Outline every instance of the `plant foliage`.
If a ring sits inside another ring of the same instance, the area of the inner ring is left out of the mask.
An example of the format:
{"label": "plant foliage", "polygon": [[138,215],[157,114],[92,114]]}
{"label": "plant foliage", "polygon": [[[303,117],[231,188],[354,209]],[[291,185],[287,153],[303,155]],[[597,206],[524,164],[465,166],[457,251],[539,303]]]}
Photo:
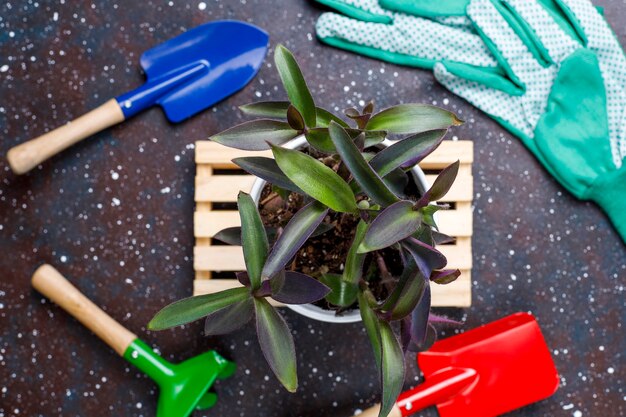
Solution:
{"label": "plant foliage", "polygon": [[[280,382],[291,392],[297,389],[296,358],[293,339],[286,322],[269,302],[268,298],[289,304],[311,303],[323,299],[340,312],[348,308],[358,308],[374,352],[382,386],[381,416],[388,415],[402,387],[405,367],[403,351],[427,349],[434,341],[435,333],[432,323],[450,322],[430,313],[430,284],[449,284],[459,276],[459,270],[445,269],[448,260],[434,247],[452,239],[436,230],[435,212],[446,207],[437,204],[449,190],[458,172],[458,162],[443,170],[428,191],[411,199],[404,195],[408,171],[437,148],[450,127],[463,123],[452,113],[437,107],[415,104],[401,104],[376,113],[372,101],[362,109],[350,108],[344,112],[350,123],[316,105],[292,53],[279,44],[275,52],[275,63],[290,101],[262,102],[241,106],[243,113],[263,118],[243,123],[211,137],[216,142],[239,149],[272,151],[274,159],[256,156],[237,158],[234,162],[243,169],[267,181],[280,195],[301,194],[306,203],[283,228],[264,227],[255,201],[243,192],[237,198],[242,227],[226,229],[216,235],[216,239],[243,246],[246,268],[236,276],[244,287],[185,299],[164,307],[149,324],[150,329],[165,329],[207,316],[205,334],[218,334],[233,331],[254,319],[261,348],[268,363]],[[342,271],[321,271],[312,276],[293,270],[293,258],[312,235],[328,232],[332,228],[322,221],[331,213],[351,218],[356,227]],[[403,270],[395,276],[386,268],[384,252],[397,251]],[[281,147],[286,141],[301,135],[305,136],[310,149],[294,150]],[[378,300],[372,291],[373,277],[386,282],[388,297]],[[381,148],[379,144],[388,136],[395,142],[390,146]],[[400,339],[391,331],[394,322],[400,323]]]}

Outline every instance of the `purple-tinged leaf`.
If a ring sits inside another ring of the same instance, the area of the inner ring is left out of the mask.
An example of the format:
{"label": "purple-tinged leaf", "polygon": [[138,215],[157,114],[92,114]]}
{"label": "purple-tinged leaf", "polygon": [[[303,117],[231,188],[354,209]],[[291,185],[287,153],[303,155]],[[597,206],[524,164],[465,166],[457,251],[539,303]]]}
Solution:
{"label": "purple-tinged leaf", "polygon": [[423,295],[420,300],[420,301],[411,313],[411,340],[418,348],[423,346],[427,336],[428,320],[430,314],[431,302],[431,291],[427,280]]}
{"label": "purple-tinged leaf", "polygon": [[461,273],[459,269],[450,270],[452,269],[445,270],[440,270],[431,272],[430,280],[438,284],[443,285],[451,283],[455,281],[459,277]]}
{"label": "purple-tinged leaf", "polygon": [[247,172],[260,178],[272,184],[284,189],[301,194],[305,193],[297,186],[282,172],[273,158],[261,157],[243,157],[234,159],[231,161]]}
{"label": "purple-tinged leaf", "polygon": [[391,107],[376,114],[371,118],[366,127],[369,130],[386,130],[394,134],[410,134],[423,132],[438,129],[446,129],[453,125],[457,126],[464,123],[452,113],[439,107],[419,104],[408,103]]}
{"label": "purple-tinged leaf", "polygon": [[261,349],[270,367],[278,379],[287,390],[291,392],[295,392],[298,384],[297,379],[297,370],[295,348],[292,335],[285,321],[282,317],[269,303],[265,298],[254,298],[254,303],[256,315],[256,323],[257,333]]}
{"label": "purple-tinged leaf", "polygon": [[314,127],[316,122],[316,108],[312,97],[305,80],[295,58],[289,50],[282,45],[278,45],[275,50],[274,61],[283,85],[291,103],[302,115],[308,127]]}
{"label": "purple-tinged leaf", "polygon": [[238,329],[248,323],[252,318],[254,310],[254,303],[252,297],[246,299],[216,311],[208,315],[205,322],[204,334],[207,336],[227,334]]}
{"label": "purple-tinged leaf", "polygon": [[275,145],[280,145],[289,141],[297,137],[300,133],[292,128],[285,122],[266,119],[260,119],[242,123],[215,135],[210,137],[209,139],[220,144],[237,149],[254,151],[271,149],[268,143]]}
{"label": "purple-tinged leaf", "polygon": [[444,197],[450,189],[456,178],[459,169],[460,161],[456,161],[456,162],[445,168],[438,176],[429,190],[420,198],[415,206],[420,208],[426,206],[432,201],[437,201]]}
{"label": "purple-tinged leaf", "polygon": [[381,179],[367,162],[354,142],[343,128],[334,122],[329,125],[329,131],[331,139],[338,153],[341,157],[343,162],[348,168],[363,191],[373,200],[377,203],[383,206],[388,206],[398,201],[398,199],[387,187]]}
{"label": "purple-tinged leaf", "polygon": [[397,169],[381,178],[386,185],[394,194],[398,196],[402,196],[405,194],[405,190],[409,183],[409,177],[406,172],[401,169]]}
{"label": "purple-tinged leaf", "polygon": [[282,284],[277,290],[273,291],[271,297],[277,301],[287,304],[305,304],[317,301],[325,297],[330,292],[330,288],[314,278],[298,272],[287,271]]}
{"label": "purple-tinged leaf", "polygon": [[245,271],[240,271],[235,273],[237,280],[244,286],[249,287],[250,285],[250,280],[247,272]]}
{"label": "purple-tinged leaf", "polygon": [[425,279],[413,261],[404,270],[396,286],[381,308],[386,310],[390,320],[399,320],[404,318],[411,314],[421,299],[424,293],[426,284]]}
{"label": "purple-tinged leaf", "polygon": [[310,237],[316,237],[321,235],[335,228],[335,225],[330,223],[321,223],[315,230],[311,235]]}
{"label": "purple-tinged leaf", "polygon": [[269,249],[269,244],[262,221],[254,200],[246,193],[240,192],[238,196],[238,206],[241,223],[241,237],[242,245],[246,267],[253,291],[258,289],[261,283],[261,272],[267,258]]}
{"label": "purple-tinged leaf", "polygon": [[301,209],[294,215],[285,227],[282,233],[274,245],[266,261],[261,274],[264,279],[270,279],[283,270],[285,266],[293,257],[322,221],[328,212],[327,208],[317,202],[312,202]]}
{"label": "purple-tinged leaf", "polygon": [[426,337],[424,342],[420,345],[416,344],[413,340],[410,341],[408,347],[407,345],[407,350],[411,352],[419,352],[427,350],[435,343],[437,339],[437,335],[435,327],[431,324],[427,324]]}
{"label": "purple-tinged leaf", "polygon": [[369,101],[363,108],[362,113],[365,114],[372,114],[374,110],[374,103],[373,101]]}
{"label": "purple-tinged leaf", "polygon": [[303,117],[299,111],[293,105],[289,105],[287,112],[287,121],[290,126],[295,130],[299,131],[303,131],[305,128],[305,123]]}
{"label": "purple-tinged leaf", "polygon": [[355,108],[349,108],[345,110],[344,109],[344,114],[348,117],[356,122],[359,129],[364,129],[365,126],[371,117],[371,114],[362,114]]}
{"label": "purple-tinged leaf", "polygon": [[240,287],[226,290],[217,293],[195,296],[183,299],[175,302],[167,306],[158,312],[148,324],[148,330],[161,330],[185,324],[194,321],[225,307],[251,297],[248,289]]}
{"label": "purple-tinged leaf", "polygon": [[272,151],[278,165],[284,174],[294,183],[308,195],[334,210],[338,212],[356,212],[357,208],[354,194],[347,183],[336,173],[331,169],[316,159],[308,155],[298,151],[272,146]]}
{"label": "purple-tinged leaf", "polygon": [[377,153],[370,163],[373,169],[383,178],[397,168],[409,168],[417,164],[436,149],[442,141],[447,131],[448,130],[434,130],[413,135],[395,143]]}
{"label": "purple-tinged leaf", "polygon": [[253,292],[254,297],[256,297],[261,298],[270,296],[272,293],[272,285],[270,280],[263,280],[260,286],[257,290]]}
{"label": "purple-tinged leaf", "polygon": [[381,338],[381,349],[382,353],[381,372],[382,399],[381,404],[381,408],[379,412],[379,416],[388,416],[394,406],[403,386],[405,373],[405,367],[403,351],[389,323],[384,321],[380,321],[379,326]]}
{"label": "purple-tinged leaf", "polygon": [[406,355],[409,345],[411,341],[411,317],[410,315],[400,320],[400,343],[404,354]]}
{"label": "purple-tinged leaf", "polygon": [[[236,246],[242,246],[241,237],[241,227],[237,226],[224,229],[219,232],[213,236],[213,239],[221,240],[221,242]],[[272,242],[276,239],[277,231],[276,227],[266,226],[265,231],[269,242]]]}
{"label": "purple-tinged leaf", "polygon": [[445,325],[461,326],[464,323],[442,316],[436,315],[431,312],[428,319],[429,323],[433,323]]}
{"label": "purple-tinged leaf", "polygon": [[430,277],[433,270],[445,268],[447,260],[443,254],[435,248],[416,239],[410,237],[401,241],[401,246],[412,256],[421,272],[426,277]]}
{"label": "purple-tinged leaf", "polygon": [[330,288],[330,292],[325,297],[328,302],[339,307],[349,307],[356,301],[358,289],[358,286],[354,283],[343,280],[341,275],[328,273],[330,274],[322,274],[319,279],[324,284]]}
{"label": "purple-tinged leaf", "polygon": [[456,238],[455,238],[434,230],[432,230],[432,237],[435,245],[443,245],[456,242]]}
{"label": "purple-tinged leaf", "polygon": [[370,225],[358,250],[359,254],[385,248],[409,236],[417,231],[421,224],[421,214],[413,208],[414,203],[410,201],[400,201],[384,209],[374,220]]}

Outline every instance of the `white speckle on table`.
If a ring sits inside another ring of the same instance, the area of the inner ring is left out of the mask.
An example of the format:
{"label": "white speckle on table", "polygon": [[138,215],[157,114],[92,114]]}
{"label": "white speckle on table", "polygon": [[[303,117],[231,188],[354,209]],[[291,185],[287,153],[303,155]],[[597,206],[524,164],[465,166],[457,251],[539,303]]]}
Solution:
{"label": "white speckle on table", "polygon": [[609,367],[607,370],[607,371],[609,374],[613,374],[614,372],[615,371],[613,367]]}
{"label": "white speckle on table", "polygon": [[141,409],[142,408],[142,404],[143,403],[140,402],[136,403],[136,407],[137,409]]}
{"label": "white speckle on table", "polygon": [[581,411],[577,410],[573,412],[573,417],[582,417],[582,415],[583,415]]}
{"label": "white speckle on table", "polygon": [[205,2],[200,2],[198,5],[198,9],[201,10],[205,10],[207,5],[206,4]]}
{"label": "white speckle on table", "polygon": [[170,192],[171,191],[170,187],[165,187],[160,190],[161,194],[166,194]]}
{"label": "white speckle on table", "polygon": [[54,12],[53,15],[52,19],[54,20],[52,21],[58,21],[59,16],[58,12]]}
{"label": "white speckle on table", "polygon": [[566,405],[562,406],[563,410],[569,410],[573,408],[574,406],[575,405],[571,403]]}
{"label": "white speckle on table", "polygon": [[5,64],[1,66],[0,67],[0,72],[7,72],[9,68],[9,66]]}
{"label": "white speckle on table", "polygon": [[119,206],[121,203],[121,201],[117,198],[113,197],[115,198],[112,198],[112,205],[115,206]]}
{"label": "white speckle on table", "polygon": [[119,173],[115,172],[116,171],[111,171],[111,178],[114,180],[118,180],[119,178]]}
{"label": "white speckle on table", "polygon": [[60,257],[60,261],[63,263],[66,263],[67,261],[67,256],[64,255]]}

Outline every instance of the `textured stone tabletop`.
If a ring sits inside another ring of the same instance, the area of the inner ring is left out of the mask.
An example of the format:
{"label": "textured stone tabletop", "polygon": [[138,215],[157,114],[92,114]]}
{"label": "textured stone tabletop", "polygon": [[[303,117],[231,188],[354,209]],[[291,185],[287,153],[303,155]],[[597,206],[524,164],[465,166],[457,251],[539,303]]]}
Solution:
{"label": "textured stone tabletop", "polygon": [[[2,158],[0,168],[0,416],[155,416],[157,392],[153,382],[131,367],[81,325],[30,288],[30,275],[40,263],[51,262],[90,298],[174,363],[213,347],[240,366],[235,376],[216,385],[219,401],[215,408],[196,416],[349,416],[375,401],[378,386],[372,354],[360,324],[332,325],[312,321],[285,310],[285,315],[294,332],[299,363],[300,389],[293,395],[280,387],[263,359],[251,324],[227,337],[203,338],[201,322],[161,333],[145,331],[148,320],[165,304],[192,294],[194,142],[240,121],[236,106],[260,99],[285,99],[270,58],[246,89],[180,125],[169,124],[160,109],[154,108],[61,154],[27,175],[15,178]],[[626,415],[624,308],[626,249],[598,207],[574,200],[550,177],[516,139],[489,118],[437,85],[429,72],[386,64],[324,46],[315,39],[313,24],[323,9],[306,0],[150,1],[17,0],[0,2],[0,150],[3,156],[10,147],[53,128],[144,81],[137,62],[142,51],[199,24],[216,19],[242,19],[269,30],[272,48],[282,42],[296,54],[319,105],[338,110],[374,99],[380,108],[401,102],[420,102],[444,106],[468,122],[450,135],[475,142],[473,307],[442,311],[465,322],[468,329],[517,311],[531,311],[539,320],[561,376],[561,387],[553,397],[515,412],[510,416],[559,417],[616,417]],[[626,8],[623,0],[601,0],[606,16],[626,46]],[[419,375],[413,362],[407,377],[407,386],[414,385]],[[436,416],[436,410],[426,410],[420,416]]]}

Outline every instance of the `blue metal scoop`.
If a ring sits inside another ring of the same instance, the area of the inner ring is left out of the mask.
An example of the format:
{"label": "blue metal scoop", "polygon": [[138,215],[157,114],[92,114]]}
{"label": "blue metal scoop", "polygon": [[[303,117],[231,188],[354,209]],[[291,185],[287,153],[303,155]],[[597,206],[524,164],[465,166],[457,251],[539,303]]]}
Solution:
{"label": "blue metal scoop", "polygon": [[10,166],[16,174],[25,173],[52,156],[75,143],[95,133],[120,122],[156,104],[161,106],[171,122],[177,123],[220,101],[244,87],[257,73],[265,56],[269,39],[267,33],[255,26],[243,22],[226,20],[208,23],[190,30],[147,51],[141,56],[140,64],[146,75],[146,83],[140,87],[109,101],[75,120],[71,123],[11,149],[7,156]]}

